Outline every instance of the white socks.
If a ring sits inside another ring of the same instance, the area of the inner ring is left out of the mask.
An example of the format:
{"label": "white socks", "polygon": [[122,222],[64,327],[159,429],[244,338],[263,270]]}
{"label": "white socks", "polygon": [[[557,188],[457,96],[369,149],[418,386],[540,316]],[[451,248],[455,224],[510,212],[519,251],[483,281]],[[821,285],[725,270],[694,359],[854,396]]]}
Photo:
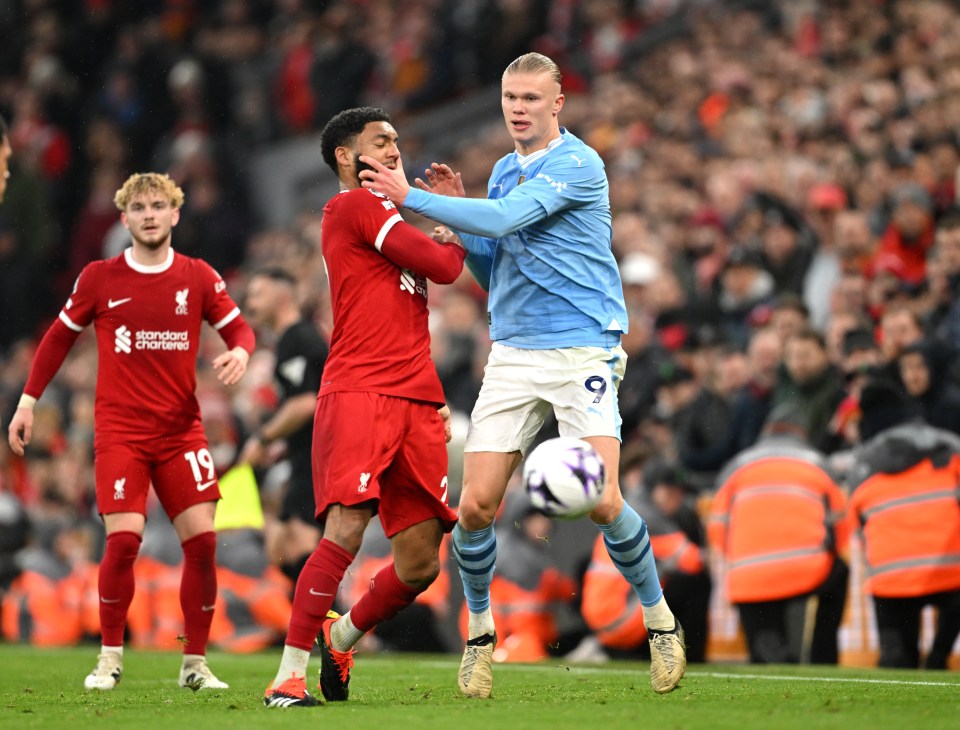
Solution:
{"label": "white socks", "polygon": [[282,655],[280,666],[273,685],[275,687],[294,676],[306,677],[310,653],[311,652],[286,645],[285,644]]}
{"label": "white socks", "polygon": [[645,627],[649,630],[654,630],[669,631],[675,628],[676,624],[675,619],[664,598],[663,597],[652,607],[642,606]]}
{"label": "white socks", "polygon": [[349,610],[330,626],[330,636],[333,649],[344,652],[349,650],[361,639],[365,632],[360,630],[354,626],[351,617]]}
{"label": "white socks", "polygon": [[468,626],[468,638],[471,639],[487,634],[494,634],[495,628],[492,613],[489,607],[482,612],[477,614],[470,612]]}

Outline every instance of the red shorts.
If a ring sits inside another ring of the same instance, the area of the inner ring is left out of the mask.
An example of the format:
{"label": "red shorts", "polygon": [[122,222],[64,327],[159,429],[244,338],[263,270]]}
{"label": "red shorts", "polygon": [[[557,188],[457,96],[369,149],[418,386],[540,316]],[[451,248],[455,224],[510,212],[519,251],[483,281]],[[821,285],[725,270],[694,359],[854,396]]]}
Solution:
{"label": "red shorts", "polygon": [[439,519],[448,533],[455,525],[457,517],[448,505],[447,455],[443,423],[435,405],[367,392],[335,392],[319,397],[315,416],[313,438],[313,477],[317,519],[322,520],[331,504],[355,505],[375,500],[385,534],[390,537],[407,528],[433,518]]}
{"label": "red shorts", "polygon": [[98,510],[100,514],[131,512],[145,514],[148,490],[151,483],[162,506],[171,520],[190,506],[220,499],[220,493],[213,462],[202,426],[197,427],[182,435],[147,441],[108,443],[95,450],[95,476]]}

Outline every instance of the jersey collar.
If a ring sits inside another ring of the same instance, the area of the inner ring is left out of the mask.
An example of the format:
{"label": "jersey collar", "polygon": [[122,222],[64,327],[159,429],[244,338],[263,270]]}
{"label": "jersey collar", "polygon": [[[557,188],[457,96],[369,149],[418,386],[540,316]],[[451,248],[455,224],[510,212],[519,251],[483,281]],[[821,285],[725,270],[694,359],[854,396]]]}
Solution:
{"label": "jersey collar", "polygon": [[561,135],[557,138],[548,143],[547,147],[532,153],[530,155],[524,156],[517,152],[516,153],[518,165],[522,168],[529,166],[533,162],[544,156],[564,141],[565,128],[560,127]]}
{"label": "jersey collar", "polygon": [[133,259],[131,247],[124,250],[124,257],[128,266],[135,271],[146,274],[152,274],[161,273],[169,269],[173,262],[174,256],[174,252],[171,246],[168,250],[167,257],[165,261],[159,264],[151,265],[144,265],[137,262]]}

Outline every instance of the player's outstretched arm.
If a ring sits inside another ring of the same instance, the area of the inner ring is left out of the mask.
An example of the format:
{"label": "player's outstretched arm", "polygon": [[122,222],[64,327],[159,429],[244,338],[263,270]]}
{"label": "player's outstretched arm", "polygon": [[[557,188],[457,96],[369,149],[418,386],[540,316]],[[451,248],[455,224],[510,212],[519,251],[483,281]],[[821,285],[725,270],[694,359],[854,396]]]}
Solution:
{"label": "player's outstretched arm", "polygon": [[12,419],[8,429],[8,441],[13,452],[19,456],[23,456],[25,452],[25,446],[30,443],[32,437],[33,417],[34,417],[32,403],[30,406],[22,405],[17,408]]}
{"label": "player's outstretched arm", "polygon": [[217,373],[218,380],[226,385],[235,385],[242,377],[246,371],[250,355],[243,347],[238,346],[231,349],[214,359],[212,364],[214,369]]}

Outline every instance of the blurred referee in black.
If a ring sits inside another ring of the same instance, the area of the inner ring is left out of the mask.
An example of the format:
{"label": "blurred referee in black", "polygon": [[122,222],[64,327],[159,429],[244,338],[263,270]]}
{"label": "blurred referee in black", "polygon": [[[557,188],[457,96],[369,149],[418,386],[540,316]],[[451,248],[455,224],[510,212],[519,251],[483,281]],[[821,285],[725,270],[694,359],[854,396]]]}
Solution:
{"label": "blurred referee in black", "polygon": [[315,519],[315,506],[312,484],[311,455],[313,420],[323,367],[329,352],[328,346],[313,323],[303,318],[297,299],[297,282],[289,272],[280,268],[264,268],[253,275],[246,290],[245,313],[252,326],[271,332],[276,337],[274,374],[280,401],[277,410],[244,444],[239,461],[258,467],[267,466],[276,450],[265,448],[271,443],[282,440],[286,443],[285,459],[290,463],[290,472],[281,505],[280,518],[283,528],[274,546],[268,536],[268,550],[272,558],[278,556],[281,570],[295,582],[306,560],[316,547],[322,533]]}

